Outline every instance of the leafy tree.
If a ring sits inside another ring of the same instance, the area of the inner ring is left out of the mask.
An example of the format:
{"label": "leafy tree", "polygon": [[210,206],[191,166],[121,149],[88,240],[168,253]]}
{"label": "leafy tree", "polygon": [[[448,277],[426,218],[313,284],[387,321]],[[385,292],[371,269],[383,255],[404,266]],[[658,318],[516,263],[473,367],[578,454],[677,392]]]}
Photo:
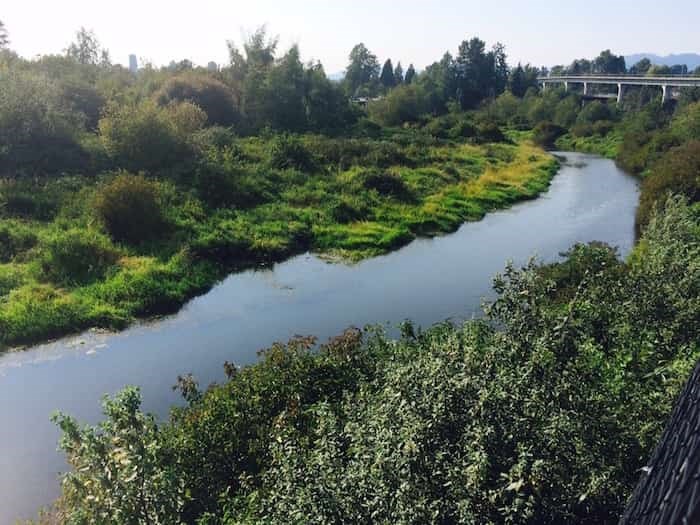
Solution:
{"label": "leafy tree", "polygon": [[632,66],[629,71],[630,74],[639,75],[646,75],[652,66],[651,61],[647,58],[643,58]]}
{"label": "leafy tree", "polygon": [[404,82],[406,84],[412,84],[415,79],[416,75],[416,72],[414,67],[413,64],[410,64],[407,70],[405,75]]}
{"label": "leafy tree", "polygon": [[406,122],[415,122],[427,111],[427,106],[425,96],[422,87],[416,84],[399,86],[392,90],[381,100],[372,102],[369,107],[368,111],[372,119],[384,125],[391,126],[401,125]]}
{"label": "leafy tree", "polygon": [[369,85],[377,81],[380,69],[376,55],[372,54],[364,44],[360,43],[353,48],[349,56],[349,64],[345,73],[345,80],[348,92],[353,95],[357,92],[360,87]]}
{"label": "leafy tree", "polygon": [[390,89],[396,85],[396,79],[393,66],[391,59],[387,59],[382,69],[379,79],[382,85],[386,90]]}
{"label": "leafy tree", "polygon": [[99,64],[102,54],[99,42],[93,31],[89,31],[82,27],[76,33],[75,41],[70,44],[66,51],[67,56],[75,60],[79,63],[85,65],[95,65]]}
{"label": "leafy tree", "polygon": [[592,67],[592,73],[613,74],[622,74],[626,72],[626,65],[624,56],[617,56],[612,54],[610,50],[606,50],[601,52],[599,56],[594,61]]}

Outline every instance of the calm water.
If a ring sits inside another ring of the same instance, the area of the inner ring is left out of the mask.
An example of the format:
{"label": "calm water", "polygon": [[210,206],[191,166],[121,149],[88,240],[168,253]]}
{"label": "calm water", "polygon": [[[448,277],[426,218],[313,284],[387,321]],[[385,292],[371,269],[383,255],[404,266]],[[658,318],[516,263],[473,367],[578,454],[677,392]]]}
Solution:
{"label": "calm water", "polygon": [[352,325],[359,326],[382,321],[394,326],[407,317],[425,326],[448,318],[461,319],[479,315],[482,298],[489,297],[491,279],[509,259],[522,264],[533,255],[550,262],[574,243],[598,240],[617,246],[623,255],[632,247],[634,214],[638,198],[637,181],[616,168],[610,161],[587,155],[566,153],[567,163],[554,180],[550,191],[540,198],[488,216],[479,223],[467,223],[455,234],[430,240],[418,240],[397,252],[353,265],[330,264],[308,253],[268,269],[232,275],[204,296],[194,299],[173,317],[132,328],[118,335],[89,333],[0,358],[0,525],[35,516],[36,509],[58,496],[57,473],[67,468],[56,448],[59,434],[48,418],[56,408],[92,423],[100,418],[99,398],[128,384],[141,386],[145,409],[165,417],[169,406],[180,400],[170,389],[178,375],[193,372],[202,385],[224,379],[222,364],[226,359],[240,365],[255,362],[257,350],[299,334],[313,334],[325,339]]}

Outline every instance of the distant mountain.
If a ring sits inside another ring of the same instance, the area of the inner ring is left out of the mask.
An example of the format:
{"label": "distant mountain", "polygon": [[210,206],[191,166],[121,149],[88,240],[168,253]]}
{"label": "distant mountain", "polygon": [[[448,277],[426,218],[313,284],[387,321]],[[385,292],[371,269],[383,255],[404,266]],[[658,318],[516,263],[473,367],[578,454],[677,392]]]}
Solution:
{"label": "distant mountain", "polygon": [[689,70],[691,71],[700,66],[700,54],[693,53],[673,54],[665,56],[661,56],[651,53],[637,53],[625,57],[626,63],[628,68],[635,64],[643,58],[648,58],[653,64],[670,66],[687,64]]}
{"label": "distant mountain", "polygon": [[343,80],[345,76],[345,72],[343,71],[344,72],[339,72],[328,74],[327,75],[328,78],[333,81],[339,82]]}

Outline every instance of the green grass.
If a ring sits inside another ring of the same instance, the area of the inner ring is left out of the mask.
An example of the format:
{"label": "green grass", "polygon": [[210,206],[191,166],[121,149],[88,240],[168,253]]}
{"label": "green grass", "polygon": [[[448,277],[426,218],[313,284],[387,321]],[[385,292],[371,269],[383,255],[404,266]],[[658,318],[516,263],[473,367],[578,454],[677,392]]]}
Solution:
{"label": "green grass", "polygon": [[[92,205],[103,187],[115,177],[109,173],[96,178],[61,178],[34,183],[2,183],[0,191],[0,250],[5,256],[0,262],[0,348],[30,344],[93,327],[121,329],[137,318],[173,312],[193,296],[204,291],[232,271],[284,259],[307,250],[357,260],[395,250],[417,237],[453,232],[465,221],[478,220],[488,212],[544,192],[557,169],[557,161],[519,136],[517,143],[479,145],[435,139],[416,131],[384,130],[382,139],[332,139],[320,136],[296,137],[301,145],[290,149],[293,155],[304,155],[308,168],[290,166],[279,170],[270,160],[270,145],[276,138],[239,138],[234,151],[215,155],[217,171],[205,181],[221,184],[216,203],[207,202],[191,174],[157,177],[159,197],[167,225],[156,238],[135,246],[110,240]],[[277,146],[275,162],[286,153]],[[227,199],[236,204],[222,205]]]}
{"label": "green grass", "polygon": [[575,151],[599,155],[609,159],[613,159],[617,158],[623,138],[620,132],[614,130],[604,136],[595,135],[584,137],[575,137],[569,133],[565,134],[556,141],[556,146],[559,150],[566,151]]}

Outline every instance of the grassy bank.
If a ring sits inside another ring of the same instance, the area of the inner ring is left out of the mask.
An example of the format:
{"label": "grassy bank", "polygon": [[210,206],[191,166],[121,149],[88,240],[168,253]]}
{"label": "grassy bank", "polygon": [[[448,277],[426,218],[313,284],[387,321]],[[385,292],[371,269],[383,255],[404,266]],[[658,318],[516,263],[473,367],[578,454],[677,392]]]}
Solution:
{"label": "grassy bank", "polygon": [[418,237],[453,231],[465,221],[480,219],[486,212],[534,197],[546,189],[557,168],[556,160],[526,141],[482,144],[460,140],[440,140],[416,130],[385,130],[373,138],[351,137],[339,139],[313,135],[230,138],[213,148],[210,139],[198,162],[162,176],[141,177],[117,171],[93,177],[66,176],[50,179],[21,179],[0,181],[0,347],[34,343],[92,327],[123,328],[137,318],[176,311],[190,297],[205,290],[231,271],[276,261],[307,250],[356,260],[395,249]]}

